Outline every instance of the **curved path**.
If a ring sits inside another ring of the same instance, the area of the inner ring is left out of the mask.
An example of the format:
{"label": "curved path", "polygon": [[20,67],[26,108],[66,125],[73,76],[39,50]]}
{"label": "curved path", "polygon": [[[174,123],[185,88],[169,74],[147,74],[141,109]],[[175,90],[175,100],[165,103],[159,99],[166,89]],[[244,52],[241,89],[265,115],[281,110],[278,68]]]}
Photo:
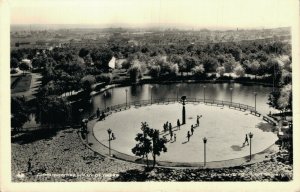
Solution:
{"label": "curved path", "polygon": [[[252,155],[252,159],[253,160],[249,161],[249,156],[227,160],[207,162],[205,168],[216,168],[231,167],[244,165],[251,164],[269,159],[270,154],[278,151],[278,146],[274,144],[261,152]],[[86,139],[87,144],[88,144],[90,149],[104,156],[109,157],[109,152],[108,147],[103,144],[97,140],[94,134],[94,127],[98,120],[99,119],[91,119],[87,125],[88,129],[88,133]],[[174,162],[162,161],[158,161],[157,164],[158,166],[169,167],[179,167],[183,168],[187,167],[192,168],[190,167],[199,168],[204,167],[203,162]],[[136,163],[142,164],[146,164],[146,162],[141,160],[141,158],[122,153],[112,149],[111,153],[114,158]],[[249,105],[250,112],[252,108]],[[127,108],[119,108],[123,110]],[[111,115],[114,112],[110,112]],[[115,110],[116,112],[120,110]]]}

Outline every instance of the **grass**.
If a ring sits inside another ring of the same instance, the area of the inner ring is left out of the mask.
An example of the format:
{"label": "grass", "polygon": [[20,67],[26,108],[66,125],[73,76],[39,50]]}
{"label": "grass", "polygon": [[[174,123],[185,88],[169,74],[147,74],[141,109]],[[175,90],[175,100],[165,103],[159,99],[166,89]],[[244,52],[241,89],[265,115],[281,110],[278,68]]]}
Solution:
{"label": "grass", "polygon": [[[20,79],[19,80],[11,78],[11,81],[15,80],[13,81],[15,82],[11,82],[12,87],[11,88],[11,93],[15,93],[28,91],[30,88],[32,76],[29,74],[28,74],[24,76],[20,76]],[[13,84],[15,85],[12,85]]]}

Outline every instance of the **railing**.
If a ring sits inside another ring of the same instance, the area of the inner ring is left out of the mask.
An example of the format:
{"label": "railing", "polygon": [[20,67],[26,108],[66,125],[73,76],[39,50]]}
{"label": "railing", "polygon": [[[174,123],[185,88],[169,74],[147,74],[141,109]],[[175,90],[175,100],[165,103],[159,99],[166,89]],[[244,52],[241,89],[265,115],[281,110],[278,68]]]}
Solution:
{"label": "railing", "polygon": [[[116,112],[128,109],[132,106],[138,107],[145,106],[153,104],[166,104],[178,102],[181,102],[180,99],[174,98],[160,98],[158,99],[134,101],[129,102],[112,106],[110,106],[105,109],[106,108],[98,109],[100,110],[100,114],[104,113],[107,115],[106,116],[111,114],[114,112]],[[246,110],[250,111],[250,112],[260,116],[261,114],[257,112],[253,106],[251,106],[244,104],[227,101],[210,99],[186,98],[186,103],[202,103],[214,105],[219,106],[230,106],[228,107],[246,111]],[[97,115],[95,113],[90,116],[90,120],[91,119]]]}

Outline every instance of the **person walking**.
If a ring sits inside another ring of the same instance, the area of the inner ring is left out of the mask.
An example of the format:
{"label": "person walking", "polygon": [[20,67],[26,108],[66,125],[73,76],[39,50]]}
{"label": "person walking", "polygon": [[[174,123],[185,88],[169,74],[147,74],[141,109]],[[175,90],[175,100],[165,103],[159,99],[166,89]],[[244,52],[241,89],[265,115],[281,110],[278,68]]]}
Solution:
{"label": "person walking", "polygon": [[189,141],[191,136],[189,130],[187,133],[188,142]]}
{"label": "person walking", "polygon": [[191,135],[193,135],[194,129],[193,125],[191,125]]}
{"label": "person walking", "polygon": [[245,145],[247,141],[247,145],[249,145],[248,139],[248,135],[246,133],[244,145]]}
{"label": "person walking", "polygon": [[177,122],[177,126],[180,131],[180,120],[178,118]]}

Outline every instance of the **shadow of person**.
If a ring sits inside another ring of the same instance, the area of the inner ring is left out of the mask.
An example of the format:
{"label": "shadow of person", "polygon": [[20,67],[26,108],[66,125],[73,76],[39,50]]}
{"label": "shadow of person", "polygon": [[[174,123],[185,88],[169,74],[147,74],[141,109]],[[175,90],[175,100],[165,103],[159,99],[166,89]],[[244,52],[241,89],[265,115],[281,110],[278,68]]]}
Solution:
{"label": "shadow of person", "polygon": [[184,144],[188,143],[188,141],[187,141],[183,142],[181,143]]}

